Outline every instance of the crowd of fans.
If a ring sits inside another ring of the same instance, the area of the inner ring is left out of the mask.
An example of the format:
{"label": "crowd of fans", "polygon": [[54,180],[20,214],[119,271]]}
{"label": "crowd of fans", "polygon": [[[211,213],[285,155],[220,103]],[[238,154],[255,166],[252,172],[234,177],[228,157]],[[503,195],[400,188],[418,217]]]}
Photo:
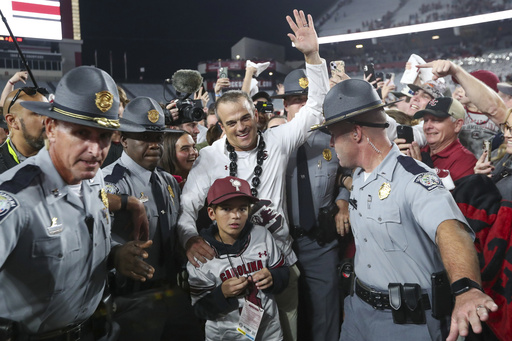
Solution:
{"label": "crowd of fans", "polygon": [[[120,130],[111,134],[109,152],[101,160],[107,192],[98,196],[111,214],[105,213],[102,219],[112,219],[112,239],[137,250],[132,257],[144,271],[111,271],[109,283],[118,311],[102,308],[110,329],[108,339],[134,340],[144,336],[164,340],[177,335],[183,339],[200,340],[241,339],[246,334],[259,340],[335,340],[359,323],[352,314],[344,332],[343,296],[354,297],[354,285],[358,296],[379,312],[381,298],[362,296],[375,290],[354,282],[353,262],[355,243],[350,232],[353,210],[365,205],[370,213],[372,196],[358,203],[353,200],[351,178],[363,189],[361,177],[372,179],[371,171],[346,159],[361,157],[350,153],[340,154],[340,138],[365,142],[363,154],[374,152],[378,160],[388,140],[407,174],[424,170],[423,177],[414,180],[429,191],[450,190],[460,208],[455,215],[476,238],[468,255],[479,254],[482,278],[472,278],[471,285],[489,295],[484,305],[475,298],[464,306],[455,304],[459,324],[441,325],[434,335],[462,334],[468,340],[508,340],[512,335],[509,325],[512,312],[508,256],[510,244],[512,185],[512,86],[509,53],[461,57],[459,50],[441,51],[432,48],[422,56],[434,61],[411,67],[408,63],[391,78],[382,79],[332,68],[329,92],[325,59],[320,59],[313,26],[303,13],[295,12],[295,18],[287,18],[293,33],[289,36],[306,58],[306,70],[294,70],[272,96],[254,86],[259,66],[247,63],[247,78],[240,91],[224,91],[231,86],[229,78],[218,78],[213,94],[205,93],[201,86],[190,94],[204,113],[201,117],[186,116],[178,98],[161,104],[148,97],[128,98],[121,87],[109,95],[119,101]],[[0,172],[0,224],[20,205],[15,196],[40,175],[23,167],[25,161],[43,156],[46,124],[54,135],[53,123],[27,102],[49,105],[50,111],[62,104],[63,92],[54,97],[38,89],[17,86],[28,81],[26,72],[17,72],[7,81],[0,100],[2,106]],[[89,327],[82,319],[70,320],[70,326],[51,323],[17,311],[14,304],[5,309],[0,307],[0,317],[19,325],[16,332],[32,340],[82,339],[80,334]],[[491,1],[459,1],[447,6],[438,1],[421,5],[419,11],[429,21],[497,9]],[[350,88],[369,93],[362,117],[357,108],[349,113],[327,102],[352,96]],[[375,202],[394,204],[388,197],[399,185],[391,175],[382,174],[384,183],[372,194]],[[393,16],[391,11],[379,20],[364,20],[363,29],[392,27]],[[385,212],[367,218],[377,225],[387,218],[388,228],[405,222]],[[0,252],[0,273],[10,271],[8,258],[16,243],[5,237],[11,249]],[[303,197],[313,196],[308,205],[314,208],[312,227],[303,222]],[[431,324],[431,317],[421,319],[414,312],[399,324]],[[340,133],[336,125],[345,119],[358,129]],[[115,131],[114,119],[96,116],[88,121],[101,122]],[[503,245],[499,253],[489,253],[497,241],[491,237],[498,231]],[[65,79],[59,89],[72,90],[81,81]],[[50,237],[60,232],[56,219],[48,222]],[[369,121],[366,111],[378,108],[377,122]],[[76,110],[71,119],[86,120],[85,109]],[[74,200],[88,209],[86,194],[79,194]],[[391,240],[382,248],[401,248],[401,240]],[[272,102],[283,101],[284,112],[274,111]],[[26,185],[17,176],[22,169],[30,176]],[[390,58],[401,61],[413,51]],[[352,0],[338,2],[337,12]],[[39,244],[34,244],[33,253],[44,252]],[[139,128],[126,129],[123,119]],[[310,163],[301,166],[302,151]],[[467,193],[479,189],[479,200]],[[351,301],[347,311],[359,311]],[[5,235],[12,226],[0,226]],[[451,203],[451,196],[445,192],[443,199]],[[73,110],[59,107],[57,114]],[[310,132],[312,125],[324,131]],[[253,309],[249,317],[241,309]],[[57,189],[47,196],[60,196]],[[409,23],[418,23],[418,18],[409,18]],[[390,334],[393,339],[401,339],[400,334]],[[82,142],[93,138],[79,135]],[[447,60],[457,53],[461,59]],[[373,271],[368,263],[364,273]],[[306,177],[312,184],[299,182]],[[312,186],[309,194],[301,189]],[[378,134],[367,129],[382,129]],[[9,224],[21,224],[21,218]],[[102,75],[110,85],[109,75]]]}

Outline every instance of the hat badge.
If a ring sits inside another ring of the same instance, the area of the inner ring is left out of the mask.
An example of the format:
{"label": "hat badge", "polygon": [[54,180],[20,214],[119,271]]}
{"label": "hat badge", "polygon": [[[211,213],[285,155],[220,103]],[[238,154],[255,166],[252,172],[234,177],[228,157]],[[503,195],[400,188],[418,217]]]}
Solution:
{"label": "hat badge", "polygon": [[154,109],[149,111],[148,112],[148,118],[150,122],[154,123],[158,122],[159,116],[160,116],[158,111]]}
{"label": "hat badge", "polygon": [[114,97],[113,94],[108,91],[102,91],[95,94],[96,98],[95,103],[98,109],[104,113],[105,112],[111,109],[114,101]]}
{"label": "hat badge", "polygon": [[232,186],[236,188],[236,191],[240,191],[240,186],[241,188],[242,184],[239,180],[231,179],[230,178],[230,183],[231,181]]}
{"label": "hat badge", "polygon": [[432,99],[429,103],[430,106],[436,106],[436,105],[438,102],[438,100],[434,99]]}
{"label": "hat badge", "polygon": [[309,83],[308,79],[305,77],[303,77],[299,79],[299,86],[304,89],[308,87]]}

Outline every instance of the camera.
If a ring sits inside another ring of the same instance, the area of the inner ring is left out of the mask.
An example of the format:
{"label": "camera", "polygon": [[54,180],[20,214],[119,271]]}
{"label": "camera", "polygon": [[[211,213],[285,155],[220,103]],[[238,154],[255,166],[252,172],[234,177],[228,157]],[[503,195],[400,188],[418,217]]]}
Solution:
{"label": "camera", "polygon": [[166,125],[178,125],[183,123],[194,122],[200,121],[205,118],[205,112],[204,114],[202,103],[200,99],[196,100],[186,99],[178,99],[176,102],[176,107],[178,110],[178,115],[179,115],[177,120],[172,120],[172,116],[171,116],[169,111],[167,111],[165,116],[166,120]]}
{"label": "camera", "polygon": [[274,111],[274,107],[272,103],[271,102],[257,101],[255,105],[256,109],[257,109],[258,113],[263,114],[261,113],[268,114],[272,114]]}

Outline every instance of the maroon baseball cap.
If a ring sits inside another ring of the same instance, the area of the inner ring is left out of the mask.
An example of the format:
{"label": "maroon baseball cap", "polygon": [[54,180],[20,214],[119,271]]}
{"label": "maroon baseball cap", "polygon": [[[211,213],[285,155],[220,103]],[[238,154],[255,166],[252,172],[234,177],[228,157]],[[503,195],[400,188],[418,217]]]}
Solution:
{"label": "maroon baseball cap", "polygon": [[248,182],[242,179],[235,177],[229,176],[224,178],[215,180],[208,192],[207,199],[208,205],[219,204],[230,199],[237,197],[244,197],[248,199],[253,203],[260,200],[252,195],[250,186]]}
{"label": "maroon baseball cap", "polygon": [[[498,88],[497,85],[500,81],[497,75],[494,73],[490,71],[486,70],[477,70],[472,72],[469,74],[481,81],[496,92],[498,92]],[[452,80],[454,83],[459,84],[459,83],[452,75]]]}

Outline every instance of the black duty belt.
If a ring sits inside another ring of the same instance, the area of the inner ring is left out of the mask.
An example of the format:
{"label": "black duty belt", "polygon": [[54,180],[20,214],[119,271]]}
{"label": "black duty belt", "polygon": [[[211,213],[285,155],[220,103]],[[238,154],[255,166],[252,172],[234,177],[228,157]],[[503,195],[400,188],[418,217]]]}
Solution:
{"label": "black duty belt", "polygon": [[[370,305],[375,309],[380,310],[392,309],[389,298],[389,293],[377,291],[373,289],[368,287],[362,283],[356,277],[355,293],[356,291],[357,296]],[[428,294],[423,294],[422,299],[424,306],[425,310],[431,309],[431,307],[429,299]]]}
{"label": "black duty belt", "polygon": [[312,239],[316,239],[317,230],[316,226],[312,227],[309,231],[304,229],[299,226],[295,225],[291,225],[293,226],[290,226],[290,233],[294,239],[300,238],[306,236],[310,237]]}
{"label": "black duty belt", "polygon": [[87,319],[87,320],[81,323],[68,326],[61,329],[41,334],[31,335],[28,338],[29,341],[78,341],[86,335],[92,332],[92,324],[91,319]]}

